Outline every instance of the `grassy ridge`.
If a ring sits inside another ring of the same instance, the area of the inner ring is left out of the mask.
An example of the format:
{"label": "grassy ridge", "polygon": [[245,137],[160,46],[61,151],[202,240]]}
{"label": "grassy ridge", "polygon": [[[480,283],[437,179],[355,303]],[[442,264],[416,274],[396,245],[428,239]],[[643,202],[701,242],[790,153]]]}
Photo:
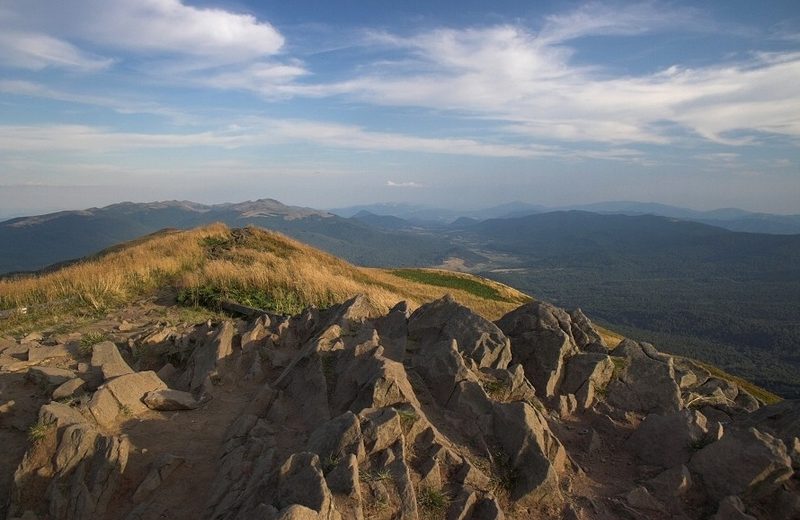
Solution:
{"label": "grassy ridge", "polygon": [[401,270],[392,270],[391,273],[401,278],[425,284],[451,289],[463,290],[464,291],[484,299],[503,302],[509,301],[502,296],[497,289],[489,285],[484,281],[472,276],[464,276],[457,273],[445,271],[426,269],[403,269]]}
{"label": "grassy ridge", "polygon": [[[381,269],[360,268],[280,234],[255,228],[230,229],[221,223],[188,231],[169,231],[115,247],[91,258],[52,272],[15,278],[0,279],[0,310],[28,309],[27,314],[12,312],[10,318],[0,321],[0,333],[19,334],[38,326],[57,323],[68,316],[89,318],[106,314],[110,310],[166,289],[177,291],[184,303],[212,305],[223,298],[279,312],[295,313],[312,304],[324,308],[359,294],[365,294],[374,307],[376,314],[385,312],[399,301],[406,300],[413,307],[440,297],[449,292],[459,301],[490,319],[496,319],[531,298],[495,282],[476,278],[465,287],[443,287],[405,278]],[[495,295],[489,299],[481,294]],[[467,280],[469,275],[457,275]]]}

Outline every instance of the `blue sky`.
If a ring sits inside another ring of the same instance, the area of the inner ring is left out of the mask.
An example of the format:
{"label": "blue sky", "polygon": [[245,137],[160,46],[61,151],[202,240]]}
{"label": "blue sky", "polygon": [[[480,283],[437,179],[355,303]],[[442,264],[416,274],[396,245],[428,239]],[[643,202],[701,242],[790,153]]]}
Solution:
{"label": "blue sky", "polygon": [[115,202],[181,199],[212,203],[271,197],[288,204],[325,208],[377,202],[409,202],[455,208],[483,207],[514,201],[556,206],[615,200],[653,201],[698,209],[730,207],[773,213],[800,213],[800,2],[786,0],[685,2],[429,1],[382,2],[373,0],[279,2],[207,0],[4,0],[0,5],[0,216],[100,206]]}

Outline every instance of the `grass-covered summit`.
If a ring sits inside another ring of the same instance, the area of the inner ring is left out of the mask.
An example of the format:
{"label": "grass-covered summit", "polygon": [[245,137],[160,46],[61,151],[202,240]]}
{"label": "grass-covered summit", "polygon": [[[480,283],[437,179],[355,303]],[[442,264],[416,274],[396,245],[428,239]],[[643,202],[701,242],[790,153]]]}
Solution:
{"label": "grass-covered summit", "polygon": [[40,325],[54,326],[78,317],[90,317],[142,298],[164,293],[174,295],[182,304],[215,307],[222,299],[281,313],[296,313],[310,304],[322,308],[363,293],[379,313],[405,299],[412,308],[449,292],[459,301],[492,320],[532,298],[502,284],[466,274],[424,270],[400,271],[357,267],[333,256],[277,233],[255,228],[231,229],[220,223],[187,231],[167,230],[120,245],[52,272],[0,280],[0,307],[9,317],[0,324],[0,332],[19,334]]}

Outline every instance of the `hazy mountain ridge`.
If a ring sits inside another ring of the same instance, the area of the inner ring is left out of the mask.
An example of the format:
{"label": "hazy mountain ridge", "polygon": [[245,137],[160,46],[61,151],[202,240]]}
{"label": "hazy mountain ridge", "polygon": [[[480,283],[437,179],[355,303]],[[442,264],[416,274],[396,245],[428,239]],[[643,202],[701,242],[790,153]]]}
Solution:
{"label": "hazy mountain ridge", "polygon": [[702,223],[734,231],[774,234],[800,234],[800,215],[781,215],[751,212],[733,208],[726,208],[707,211],[699,211],[656,203],[647,203],[620,201],[558,207],[549,207],[519,202],[510,203],[482,209],[458,211],[406,204],[374,204],[331,209],[332,213],[345,217],[353,217],[360,211],[366,211],[378,215],[393,216],[418,224],[429,224],[435,227],[445,224],[450,224],[462,217],[478,220],[501,218],[516,218],[535,214],[575,210],[603,214],[610,214],[634,216],[647,215],[670,217]]}
{"label": "hazy mountain ridge", "polygon": [[[281,232],[361,265],[388,266],[421,266],[441,263],[458,248],[423,236],[390,234],[356,220],[342,218],[331,213],[308,208],[288,206],[271,199],[214,205],[205,205],[183,201],[173,201],[150,203],[123,203],[105,207],[20,218],[0,223],[0,274],[17,271],[34,271],[55,263],[92,254],[113,245],[166,228],[189,229],[218,222],[234,227],[254,225]],[[479,258],[463,249],[460,256]]]}

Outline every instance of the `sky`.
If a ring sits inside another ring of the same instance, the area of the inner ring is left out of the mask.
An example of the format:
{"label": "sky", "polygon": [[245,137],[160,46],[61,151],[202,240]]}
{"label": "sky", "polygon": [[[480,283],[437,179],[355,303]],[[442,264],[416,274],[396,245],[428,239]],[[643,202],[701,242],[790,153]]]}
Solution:
{"label": "sky", "polygon": [[457,209],[481,208],[517,201],[554,207],[605,201],[657,202],[702,210],[730,207],[779,214],[800,214],[800,2],[789,0],[626,1],[432,0],[304,0],[299,2],[239,0],[1,0],[0,5],[0,218],[98,206],[124,201],[188,200],[215,203],[274,198],[286,204],[324,209],[374,203],[403,202]]}

